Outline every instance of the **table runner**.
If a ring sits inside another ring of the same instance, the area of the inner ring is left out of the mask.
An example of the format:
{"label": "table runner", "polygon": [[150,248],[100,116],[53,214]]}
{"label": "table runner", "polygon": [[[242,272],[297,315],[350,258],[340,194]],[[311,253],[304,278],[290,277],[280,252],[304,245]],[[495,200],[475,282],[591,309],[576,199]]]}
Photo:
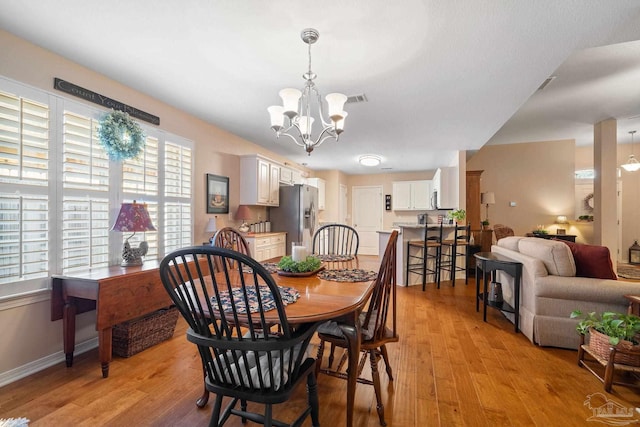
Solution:
{"label": "table runner", "polygon": [[335,270],[326,270],[322,271],[317,274],[318,278],[325,280],[344,282],[359,282],[368,281],[376,279],[378,273],[370,270],[356,269],[337,269]]}
{"label": "table runner", "polygon": [[344,255],[328,254],[324,254],[322,255],[312,255],[314,256],[325,262],[326,262],[349,261],[354,259],[354,255]]}
{"label": "table runner", "polygon": [[[260,298],[262,303],[263,311],[269,311],[276,308],[275,301],[269,287],[265,285],[259,286]],[[298,291],[294,288],[288,287],[279,287],[280,294],[284,306],[296,302],[300,295]],[[245,298],[241,288],[235,288],[232,292],[232,296],[235,302],[236,308],[239,313],[246,314]],[[250,288],[246,288],[247,292],[247,298],[249,305],[249,309],[251,313],[257,313],[260,307],[258,303],[258,296],[254,287]],[[220,294],[220,301],[224,311],[231,312],[231,302],[228,291],[222,291]],[[217,305],[217,301],[216,297],[211,297],[212,304]]]}

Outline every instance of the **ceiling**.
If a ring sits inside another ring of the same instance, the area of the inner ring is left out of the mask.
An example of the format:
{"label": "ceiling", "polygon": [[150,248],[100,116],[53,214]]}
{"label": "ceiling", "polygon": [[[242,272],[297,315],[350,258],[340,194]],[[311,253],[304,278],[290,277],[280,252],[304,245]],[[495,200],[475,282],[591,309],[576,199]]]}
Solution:
{"label": "ceiling", "polygon": [[[574,139],[580,144],[593,143],[593,123],[612,117],[619,119],[619,134],[640,125],[640,41],[640,0],[545,0],[509,2],[492,0],[452,1],[325,0],[316,2],[247,0],[230,2],[162,0],[111,1],[83,0],[2,0],[1,28],[122,83],[315,170],[338,169],[351,174],[429,170],[448,165],[457,159],[456,150],[476,151],[485,144]],[[286,138],[276,139],[270,128],[266,107],[279,103],[278,90],[287,87],[302,87],[307,64],[307,46],[300,38],[301,30],[310,26],[320,31],[320,39],[312,47],[312,66],[320,93],[340,92],[350,95],[365,94],[369,102],[345,105],[349,115],[339,142],[327,141],[309,156]],[[374,169],[358,165],[357,157],[369,153],[381,155],[383,163]],[[536,90],[551,75],[558,76],[543,90]]]}

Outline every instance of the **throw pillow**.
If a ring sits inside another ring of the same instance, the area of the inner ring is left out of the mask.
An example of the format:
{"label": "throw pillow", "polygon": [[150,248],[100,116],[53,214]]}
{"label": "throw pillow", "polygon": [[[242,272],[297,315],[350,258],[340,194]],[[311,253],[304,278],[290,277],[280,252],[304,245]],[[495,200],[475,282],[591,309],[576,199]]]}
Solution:
{"label": "throw pillow", "polygon": [[582,244],[566,241],[562,241],[568,245],[573,255],[576,266],[576,276],[583,277],[618,280],[614,272],[609,249],[604,246]]}

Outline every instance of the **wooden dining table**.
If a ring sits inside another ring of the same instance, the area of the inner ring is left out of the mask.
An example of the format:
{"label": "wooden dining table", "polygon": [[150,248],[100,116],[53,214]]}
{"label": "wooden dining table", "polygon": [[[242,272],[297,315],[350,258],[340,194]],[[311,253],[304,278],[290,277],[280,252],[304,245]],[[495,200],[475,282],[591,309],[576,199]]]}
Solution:
{"label": "wooden dining table", "polygon": [[[347,419],[345,424],[350,427],[353,425],[353,415],[357,377],[357,368],[361,343],[361,333],[358,318],[373,291],[375,280],[360,282],[341,282],[321,279],[316,274],[305,277],[295,277],[283,276],[276,273],[271,274],[278,286],[292,287],[299,291],[300,297],[295,303],[290,304],[285,307],[288,322],[293,325],[308,323],[319,323],[324,321],[333,320],[337,322],[346,339],[348,346]],[[380,260],[379,256],[360,255],[349,261],[325,262],[324,267],[329,270],[346,269],[362,269],[378,272],[380,265]],[[266,262],[278,262],[278,258]]]}

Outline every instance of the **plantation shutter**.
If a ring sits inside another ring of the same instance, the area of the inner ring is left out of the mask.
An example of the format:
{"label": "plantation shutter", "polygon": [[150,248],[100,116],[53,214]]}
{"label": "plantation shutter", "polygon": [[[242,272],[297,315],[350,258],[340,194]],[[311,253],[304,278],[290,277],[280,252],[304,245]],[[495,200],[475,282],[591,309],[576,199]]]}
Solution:
{"label": "plantation shutter", "polygon": [[50,112],[48,104],[0,91],[0,285],[12,282],[21,282],[38,278],[38,283],[45,284],[41,279],[49,276],[49,164]]}
{"label": "plantation shutter", "polygon": [[165,254],[185,246],[193,245],[192,236],[192,208],[191,204],[192,190],[192,150],[188,147],[169,142],[165,142],[165,181],[164,185],[165,191],[164,220],[164,250]]}
{"label": "plantation shutter", "polygon": [[93,118],[80,115],[66,110],[63,117],[63,146],[62,177],[63,189],[62,212],[62,270],[64,274],[81,271],[86,271],[91,268],[108,266],[109,262],[109,158],[99,142],[97,134],[98,121]]}

